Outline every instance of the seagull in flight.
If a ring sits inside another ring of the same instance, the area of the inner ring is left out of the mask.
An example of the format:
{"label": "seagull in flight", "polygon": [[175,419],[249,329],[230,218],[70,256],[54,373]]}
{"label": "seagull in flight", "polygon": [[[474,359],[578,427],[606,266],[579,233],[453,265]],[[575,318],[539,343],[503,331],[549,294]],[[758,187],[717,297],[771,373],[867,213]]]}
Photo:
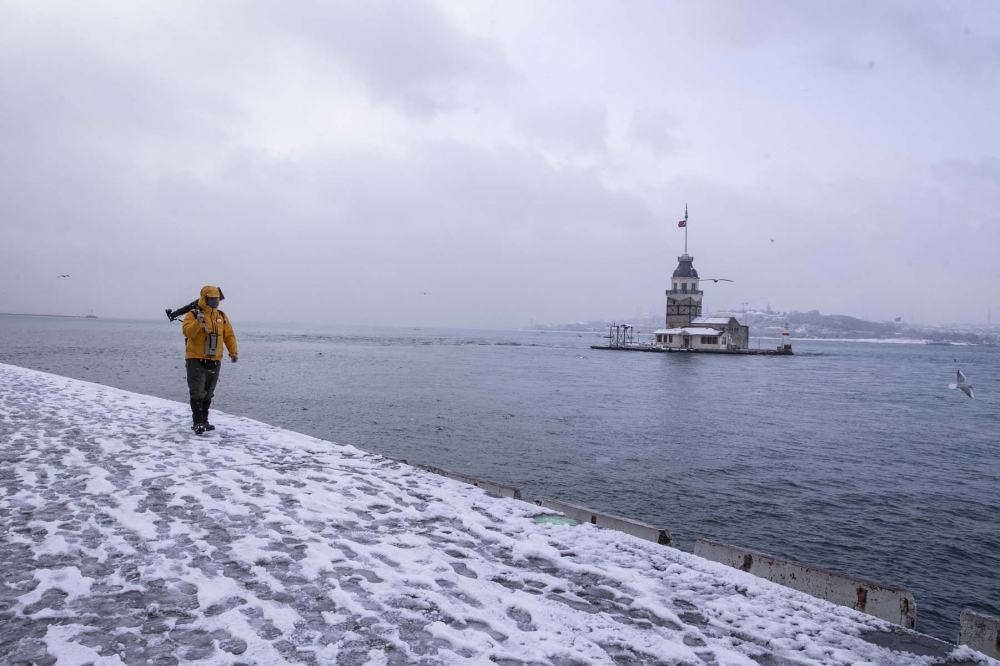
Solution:
{"label": "seagull in flight", "polygon": [[957,383],[953,384],[949,384],[949,388],[954,389],[959,389],[969,397],[974,399],[973,387],[967,380],[966,376],[959,369],[957,372]]}
{"label": "seagull in flight", "polygon": [[62,274],[64,275],[59,275],[56,277],[61,278],[68,278],[71,276],[67,274]]}
{"label": "seagull in flight", "polygon": [[730,282],[734,282],[734,280],[722,278],[701,278],[701,280],[708,280],[713,282],[714,283],[718,283],[719,281]]}
{"label": "seagull in flight", "polygon": [[419,292],[419,295],[430,295],[430,292]]}

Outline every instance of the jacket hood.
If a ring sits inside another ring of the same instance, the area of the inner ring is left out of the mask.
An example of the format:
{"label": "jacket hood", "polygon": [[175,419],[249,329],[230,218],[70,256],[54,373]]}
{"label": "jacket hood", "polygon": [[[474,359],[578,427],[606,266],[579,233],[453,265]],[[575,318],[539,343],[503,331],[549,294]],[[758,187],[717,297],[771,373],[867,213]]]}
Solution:
{"label": "jacket hood", "polygon": [[208,308],[205,298],[220,298],[220,290],[214,286],[205,286],[201,289],[199,301],[199,306],[202,308]]}

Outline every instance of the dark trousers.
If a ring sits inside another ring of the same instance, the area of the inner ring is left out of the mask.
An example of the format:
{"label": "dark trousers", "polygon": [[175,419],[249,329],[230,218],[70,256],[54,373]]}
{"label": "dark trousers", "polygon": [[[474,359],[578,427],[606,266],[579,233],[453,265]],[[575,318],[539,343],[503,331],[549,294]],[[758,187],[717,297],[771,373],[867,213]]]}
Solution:
{"label": "dark trousers", "polygon": [[191,400],[205,400],[212,401],[221,369],[221,361],[215,361],[204,359],[186,359],[187,379]]}

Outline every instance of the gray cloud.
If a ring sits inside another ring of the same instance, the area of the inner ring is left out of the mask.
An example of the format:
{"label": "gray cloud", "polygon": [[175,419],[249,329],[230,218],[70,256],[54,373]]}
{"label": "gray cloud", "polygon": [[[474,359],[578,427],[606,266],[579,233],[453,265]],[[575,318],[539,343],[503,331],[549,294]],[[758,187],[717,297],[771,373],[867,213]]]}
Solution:
{"label": "gray cloud", "polygon": [[974,186],[983,186],[993,189],[1000,189],[1000,158],[993,156],[985,156],[977,160],[948,160],[934,166],[931,171],[935,176],[945,182],[964,184]]}
{"label": "gray cloud", "polygon": [[825,51],[820,56],[821,61],[830,67],[851,73],[870,73],[875,71],[877,64],[874,58],[860,56],[851,45],[843,42],[830,43]]}
{"label": "gray cloud", "polygon": [[920,56],[927,65],[946,68],[964,77],[981,78],[996,78],[1000,64],[1000,35],[996,34],[997,7],[991,3],[967,6],[967,13],[950,4],[914,4],[908,3],[893,16],[892,23],[897,29],[907,47]]}
{"label": "gray cloud", "polygon": [[457,29],[438,6],[424,0],[401,2],[378,0],[367,2],[326,2],[312,0],[288,5],[260,2],[255,4],[255,10],[266,27],[280,27],[289,40],[307,40],[312,52],[320,57],[344,62],[358,75],[376,98],[396,105],[417,117],[428,117],[466,102],[476,94],[494,94],[513,82],[515,77],[500,46],[470,37]]}
{"label": "gray cloud", "polygon": [[538,104],[533,104],[521,110],[518,119],[519,128],[530,138],[544,144],[554,144],[586,152],[599,152],[605,149],[605,140],[608,130],[608,110],[603,104],[576,100],[561,99]]}
{"label": "gray cloud", "polygon": [[572,320],[662,309],[662,291],[683,242],[675,221],[691,203],[690,238],[700,271],[738,280],[707,294],[709,308],[766,298],[774,306],[937,321],[969,318],[1000,288],[994,256],[1000,237],[996,206],[1000,176],[991,120],[1000,95],[987,81],[998,28],[990,6],[880,4],[721,6],[632,5],[610,14],[594,4],[513,5],[493,14],[476,5],[437,3],[198,4],[183,3],[106,6],[3,4],[0,14],[0,310],[153,316],[209,283],[221,283],[239,318],[514,327],[529,320]]}
{"label": "gray cloud", "polygon": [[629,137],[664,155],[675,152],[679,146],[678,140],[673,132],[678,120],[673,115],[660,109],[637,109],[633,112],[629,127]]}

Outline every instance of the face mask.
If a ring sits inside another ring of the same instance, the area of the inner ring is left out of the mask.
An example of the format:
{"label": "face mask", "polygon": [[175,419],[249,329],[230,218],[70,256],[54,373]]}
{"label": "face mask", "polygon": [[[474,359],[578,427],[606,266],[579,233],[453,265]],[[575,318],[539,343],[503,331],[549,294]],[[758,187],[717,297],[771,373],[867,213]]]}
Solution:
{"label": "face mask", "polygon": [[205,301],[207,306],[210,308],[217,308],[219,303],[219,298],[208,298],[206,297]]}

